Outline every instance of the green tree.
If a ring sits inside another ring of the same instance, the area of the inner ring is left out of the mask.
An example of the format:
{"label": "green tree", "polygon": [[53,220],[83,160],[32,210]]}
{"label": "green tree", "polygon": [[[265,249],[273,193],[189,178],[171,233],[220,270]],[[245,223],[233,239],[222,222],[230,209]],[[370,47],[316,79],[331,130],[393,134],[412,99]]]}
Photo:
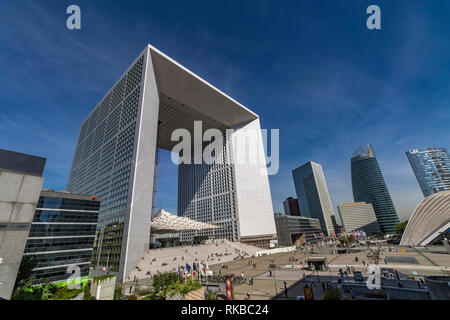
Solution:
{"label": "green tree", "polygon": [[406,220],[396,225],[396,233],[399,234],[403,234],[408,222],[408,220]]}
{"label": "green tree", "polygon": [[217,293],[213,291],[208,291],[208,292],[206,296],[206,300],[219,300]]}
{"label": "green tree", "polygon": [[325,300],[340,300],[340,294],[339,289],[335,288],[336,289],[332,289],[326,290],[326,291],[323,298]]}
{"label": "green tree", "polygon": [[164,273],[158,273],[154,275],[153,280],[153,286],[154,290],[158,293],[162,291],[166,291],[169,286],[179,281],[178,274],[173,272],[166,272]]}
{"label": "green tree", "polygon": [[117,284],[114,290],[114,300],[119,300],[122,294],[123,290],[123,285],[119,283],[120,284]]}
{"label": "green tree", "polygon": [[173,294],[179,293],[184,294],[186,294],[191,291],[199,289],[202,287],[202,284],[198,281],[190,278],[183,283],[182,282],[178,280],[178,281],[172,284],[167,287],[167,291]]}

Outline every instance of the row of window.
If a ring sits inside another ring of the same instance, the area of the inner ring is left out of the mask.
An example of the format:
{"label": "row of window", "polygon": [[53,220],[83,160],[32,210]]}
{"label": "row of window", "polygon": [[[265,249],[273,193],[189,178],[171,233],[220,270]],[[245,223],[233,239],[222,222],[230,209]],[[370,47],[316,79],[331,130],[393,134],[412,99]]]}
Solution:
{"label": "row of window", "polygon": [[44,197],[40,197],[38,203],[37,208],[56,209],[68,209],[83,210],[98,211],[100,206],[100,201],[92,200],[84,200],[64,198]]}
{"label": "row of window", "polygon": [[30,239],[27,241],[24,253],[52,251],[67,250],[83,249],[92,248],[94,241],[94,237],[81,237],[79,238],[58,238]]}

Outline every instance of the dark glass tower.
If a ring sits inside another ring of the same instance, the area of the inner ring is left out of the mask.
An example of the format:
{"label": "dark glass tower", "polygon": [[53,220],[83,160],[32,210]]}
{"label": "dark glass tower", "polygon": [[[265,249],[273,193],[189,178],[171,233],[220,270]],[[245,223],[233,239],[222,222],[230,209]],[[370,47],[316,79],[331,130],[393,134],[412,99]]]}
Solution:
{"label": "dark glass tower", "polygon": [[371,203],[375,212],[381,231],[387,234],[395,233],[396,225],[400,222],[394,206],[389,192],[386,185],[371,145],[367,143],[356,149],[351,160],[351,165],[352,187],[355,202],[362,202]]}
{"label": "dark glass tower", "polygon": [[450,190],[450,157],[448,151],[444,148],[428,148],[424,149],[414,149],[405,153],[425,198],[426,197],[439,191]]}

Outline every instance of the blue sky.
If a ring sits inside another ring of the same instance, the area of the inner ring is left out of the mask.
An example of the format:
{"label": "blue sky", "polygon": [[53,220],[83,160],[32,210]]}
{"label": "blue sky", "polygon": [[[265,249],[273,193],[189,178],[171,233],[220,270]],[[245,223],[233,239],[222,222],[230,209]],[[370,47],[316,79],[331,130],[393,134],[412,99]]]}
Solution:
{"label": "blue sky", "polygon": [[[145,46],[150,43],[258,114],[263,128],[280,128],[280,172],[270,178],[274,211],[282,211],[282,200],[295,194],[291,170],[311,160],[322,164],[336,215],[336,204],[353,201],[350,178],[350,158],[353,150],[366,141],[372,144],[401,220],[406,219],[423,197],[404,154],[408,149],[435,146],[450,148],[449,134],[450,112],[450,1],[419,1],[321,1],[314,0],[289,2],[261,1],[116,1],[5,0],[0,3],[0,148],[48,157],[45,173],[45,188],[65,189],[80,123]],[[170,163],[168,153],[164,151],[160,170],[159,200],[161,207],[176,212],[176,167]],[[66,7],[71,4],[80,5],[82,15],[82,31],[69,31],[66,27]],[[381,7],[382,29],[370,31],[365,27],[366,9],[371,3]]]}

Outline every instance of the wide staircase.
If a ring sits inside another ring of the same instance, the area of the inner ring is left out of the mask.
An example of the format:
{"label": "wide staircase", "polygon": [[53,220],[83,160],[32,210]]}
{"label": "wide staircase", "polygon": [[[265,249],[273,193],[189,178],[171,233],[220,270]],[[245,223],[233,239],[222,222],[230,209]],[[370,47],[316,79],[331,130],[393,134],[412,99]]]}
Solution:
{"label": "wide staircase", "polygon": [[197,245],[180,246],[176,247],[152,249],[147,252],[142,258],[127,280],[132,281],[136,277],[139,279],[147,279],[158,272],[178,272],[178,266],[185,267],[187,262],[191,267],[194,262],[211,265],[215,264],[228,262],[253,256],[255,252],[262,249],[245,244],[221,239],[222,240],[213,240],[213,243]]}

